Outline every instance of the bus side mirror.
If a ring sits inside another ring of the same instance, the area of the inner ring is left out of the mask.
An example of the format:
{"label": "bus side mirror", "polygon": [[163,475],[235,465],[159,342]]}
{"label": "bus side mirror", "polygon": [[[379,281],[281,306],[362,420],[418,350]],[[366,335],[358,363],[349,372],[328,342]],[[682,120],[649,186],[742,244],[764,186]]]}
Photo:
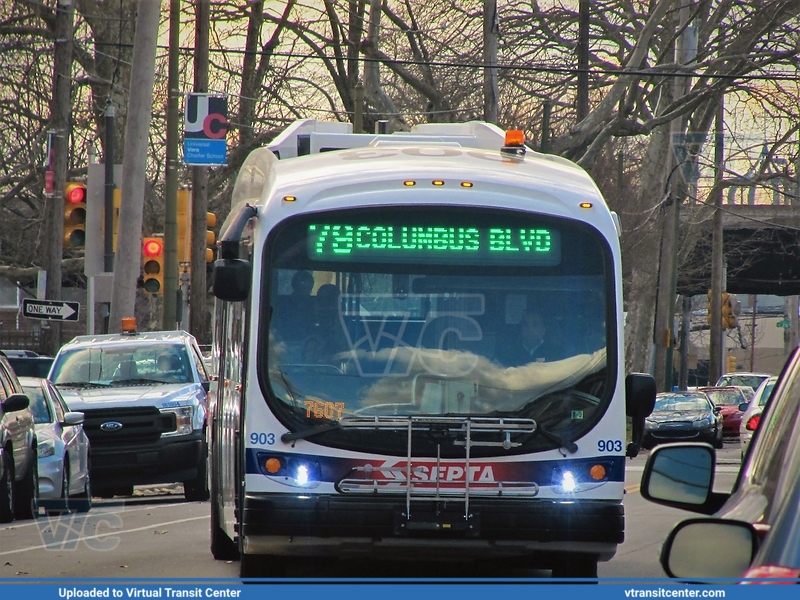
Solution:
{"label": "bus side mirror", "polygon": [[632,418],[632,440],[627,446],[626,456],[633,458],[638,455],[644,436],[645,419],[651,414],[654,407],[656,395],[656,384],[653,376],[643,373],[632,373],[627,376],[625,382],[626,404],[626,415]]}
{"label": "bus side mirror", "polygon": [[250,262],[242,259],[220,259],[215,262],[213,276],[213,292],[216,298],[226,301],[238,302],[246,300],[249,296],[252,276],[252,268]]}

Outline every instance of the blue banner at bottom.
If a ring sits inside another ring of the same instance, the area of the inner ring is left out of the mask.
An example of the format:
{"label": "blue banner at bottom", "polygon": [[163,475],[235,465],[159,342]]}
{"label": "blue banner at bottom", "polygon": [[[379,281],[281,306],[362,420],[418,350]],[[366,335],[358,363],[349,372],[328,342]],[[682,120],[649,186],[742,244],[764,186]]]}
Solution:
{"label": "blue banner at bottom", "polygon": [[[752,600],[768,593],[771,600],[794,600],[797,596],[797,586],[771,586],[767,591],[760,585],[739,585],[735,582],[715,582],[708,584],[690,584],[669,580],[566,580],[558,584],[552,580],[476,580],[472,581],[428,580],[422,582],[403,580],[369,580],[359,581],[315,580],[291,581],[269,580],[235,580],[173,583],[168,581],[123,583],[114,581],[52,583],[52,580],[0,580],[0,597],[11,598],[12,593],[27,600],[162,599],[216,599],[263,600],[265,595],[283,594],[292,599],[319,599],[322,594],[326,600],[339,597],[351,600],[373,600],[379,595],[382,600],[407,600],[410,594],[416,600],[440,600],[445,595],[457,594],[459,600],[482,600],[495,594],[550,594],[559,598],[585,598],[590,595],[593,600],[614,600],[695,598],[699,599]],[[798,580],[769,580],[769,583],[798,583]],[[597,584],[588,590],[585,584]]]}

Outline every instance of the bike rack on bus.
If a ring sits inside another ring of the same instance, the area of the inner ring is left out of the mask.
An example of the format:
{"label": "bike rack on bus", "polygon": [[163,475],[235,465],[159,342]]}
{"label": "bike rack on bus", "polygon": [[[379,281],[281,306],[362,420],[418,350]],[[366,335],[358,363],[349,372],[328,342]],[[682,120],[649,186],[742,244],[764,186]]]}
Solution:
{"label": "bike rack on bus", "polygon": [[[539,484],[533,481],[506,481],[478,482],[470,479],[476,473],[471,468],[470,448],[475,447],[501,447],[507,450],[522,445],[513,437],[536,432],[537,426],[533,419],[513,418],[430,416],[366,416],[362,417],[345,417],[337,424],[344,429],[407,431],[407,453],[404,465],[395,467],[376,467],[369,465],[355,467],[348,476],[338,482],[337,489],[343,494],[370,494],[405,495],[405,512],[399,515],[396,527],[401,530],[430,530],[449,529],[453,531],[465,530],[469,532],[478,526],[469,507],[471,497],[500,496],[533,497],[539,494]],[[442,478],[441,440],[436,442],[435,475],[424,482],[414,478],[421,475],[421,467],[411,464],[422,462],[422,457],[416,455],[412,461],[413,432],[426,432],[434,436],[456,435],[454,445],[465,447],[464,480],[452,481]],[[457,523],[412,519],[412,501],[436,501],[436,517],[440,515],[439,507],[441,501],[464,501],[463,522]],[[475,433],[498,433],[497,440],[473,440]]]}

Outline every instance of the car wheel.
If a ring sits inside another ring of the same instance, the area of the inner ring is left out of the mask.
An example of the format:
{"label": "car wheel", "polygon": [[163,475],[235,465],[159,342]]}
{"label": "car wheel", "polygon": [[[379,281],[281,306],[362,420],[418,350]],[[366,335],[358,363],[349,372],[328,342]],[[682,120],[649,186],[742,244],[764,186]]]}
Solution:
{"label": "car wheel", "polygon": [[714,442],[714,447],[718,449],[722,449],[724,445],[722,432],[718,430],[718,433]]}
{"label": "car wheel", "polygon": [[13,505],[14,497],[14,470],[14,464],[10,453],[5,453],[6,465],[0,477],[0,523],[7,523],[13,521],[14,517]]}
{"label": "car wheel", "polygon": [[201,463],[198,467],[198,473],[196,478],[188,481],[183,482],[185,499],[188,501],[205,501],[209,500],[210,496],[208,481],[207,460],[207,451],[203,451]]}
{"label": "car wheel", "polygon": [[17,486],[14,490],[14,514],[17,519],[31,519],[36,518],[38,512],[37,508],[38,500],[38,477],[36,453],[36,449],[32,450],[32,458],[24,476],[16,485]]}
{"label": "car wheel", "polygon": [[87,473],[84,486],[84,491],[74,496],[71,504],[77,512],[82,513],[88,512],[92,506],[92,498],[91,483],[89,475]]}

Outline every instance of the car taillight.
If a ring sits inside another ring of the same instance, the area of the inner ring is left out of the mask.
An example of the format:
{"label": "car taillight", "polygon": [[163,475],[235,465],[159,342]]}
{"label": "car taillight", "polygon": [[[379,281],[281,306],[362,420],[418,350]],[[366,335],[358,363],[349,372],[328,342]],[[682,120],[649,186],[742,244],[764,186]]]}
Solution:
{"label": "car taillight", "polygon": [[[743,576],[751,581],[742,581],[741,584],[796,584],[800,583],[800,569],[777,566],[772,566],[767,565],[750,568]],[[778,579],[782,579],[785,581],[774,581]]]}
{"label": "car taillight", "polygon": [[750,431],[755,431],[760,421],[760,415],[754,415],[746,422],[745,428]]}

